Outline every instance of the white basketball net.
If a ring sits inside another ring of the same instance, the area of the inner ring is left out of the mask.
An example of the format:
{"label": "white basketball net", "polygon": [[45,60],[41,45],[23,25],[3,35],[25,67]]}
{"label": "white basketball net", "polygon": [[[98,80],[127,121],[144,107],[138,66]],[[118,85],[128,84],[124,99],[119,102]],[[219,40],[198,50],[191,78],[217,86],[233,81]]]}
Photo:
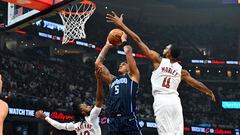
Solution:
{"label": "white basketball net", "polygon": [[[79,39],[86,38],[85,29],[85,24],[94,12],[97,6],[93,5],[92,4],[95,4],[87,0],[83,0],[83,1],[76,5],[74,5],[71,7],[67,8],[59,13],[59,14],[61,17],[64,27],[64,34],[62,42],[62,44],[66,44],[67,43],[72,42],[76,39]],[[89,4],[90,2],[91,4]]]}

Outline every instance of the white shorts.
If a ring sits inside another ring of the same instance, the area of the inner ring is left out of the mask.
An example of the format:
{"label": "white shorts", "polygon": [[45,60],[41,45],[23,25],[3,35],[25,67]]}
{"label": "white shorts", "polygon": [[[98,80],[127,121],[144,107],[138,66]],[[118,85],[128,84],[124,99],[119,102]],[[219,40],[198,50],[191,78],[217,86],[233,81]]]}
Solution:
{"label": "white shorts", "polygon": [[155,116],[156,116],[155,120],[157,125],[158,134],[161,135],[183,135],[184,125],[182,109],[180,98],[176,95],[156,95],[158,96],[154,96],[154,102],[153,107]]}

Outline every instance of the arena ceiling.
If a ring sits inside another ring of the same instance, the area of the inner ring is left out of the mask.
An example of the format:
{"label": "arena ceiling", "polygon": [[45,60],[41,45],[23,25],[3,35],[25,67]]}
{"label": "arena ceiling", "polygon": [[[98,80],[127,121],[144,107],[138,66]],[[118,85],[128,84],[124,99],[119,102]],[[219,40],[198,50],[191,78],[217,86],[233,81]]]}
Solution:
{"label": "arena ceiling", "polygon": [[103,2],[96,1],[98,7],[97,12],[104,14],[113,10],[119,13],[124,13],[126,17],[146,23],[152,23],[168,25],[168,24],[179,25],[183,24],[184,25],[189,25],[211,23],[219,23],[230,24],[228,25],[239,27],[240,17],[239,19],[240,9],[238,5],[227,5],[223,4],[221,0],[173,0],[169,1],[165,0],[147,0],[149,1],[141,0],[128,0],[130,1],[122,0],[108,0]]}

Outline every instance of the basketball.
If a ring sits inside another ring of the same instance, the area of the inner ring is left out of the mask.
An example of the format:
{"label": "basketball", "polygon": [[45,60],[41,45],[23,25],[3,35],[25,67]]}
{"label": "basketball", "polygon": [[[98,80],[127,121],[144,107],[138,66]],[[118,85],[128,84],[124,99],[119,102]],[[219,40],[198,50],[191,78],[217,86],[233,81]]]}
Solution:
{"label": "basketball", "polygon": [[115,46],[118,46],[122,44],[121,37],[124,33],[125,35],[125,32],[119,29],[115,29],[111,30],[107,38],[109,42]]}
{"label": "basketball", "polygon": [[217,134],[240,135],[240,23],[239,10],[240,0],[151,0],[147,1],[131,0],[31,0],[0,0],[0,135],[38,135],[42,134],[87,135],[104,135],[108,134],[115,135],[164,135]]}

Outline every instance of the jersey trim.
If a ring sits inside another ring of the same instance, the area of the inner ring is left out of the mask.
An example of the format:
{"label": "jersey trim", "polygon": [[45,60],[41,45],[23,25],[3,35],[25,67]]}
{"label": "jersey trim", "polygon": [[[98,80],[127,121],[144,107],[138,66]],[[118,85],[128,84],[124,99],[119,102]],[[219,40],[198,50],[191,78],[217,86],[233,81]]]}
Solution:
{"label": "jersey trim", "polygon": [[131,112],[133,112],[133,107],[132,100],[133,96],[132,98],[133,86],[133,80],[131,80]]}

